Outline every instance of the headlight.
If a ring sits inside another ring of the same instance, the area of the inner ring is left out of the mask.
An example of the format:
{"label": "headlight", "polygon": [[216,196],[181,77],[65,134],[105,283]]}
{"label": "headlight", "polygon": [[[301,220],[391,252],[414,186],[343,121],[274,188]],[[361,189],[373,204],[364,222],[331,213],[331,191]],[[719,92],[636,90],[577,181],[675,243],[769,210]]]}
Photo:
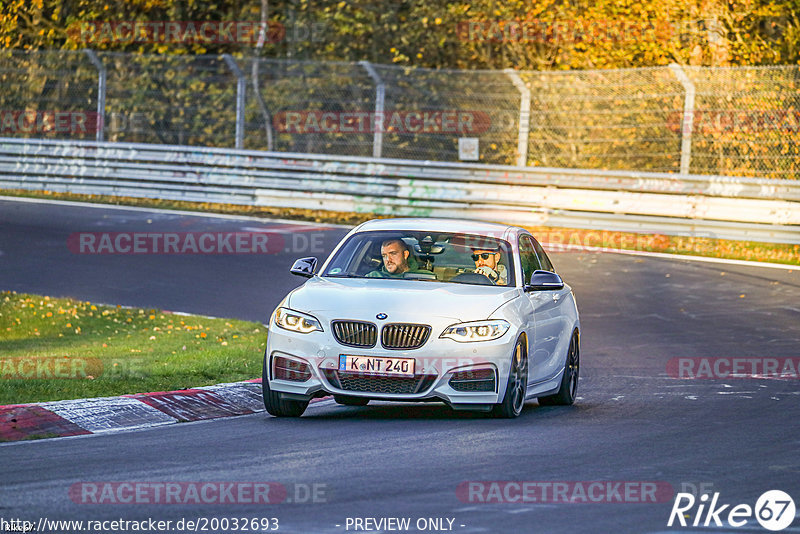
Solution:
{"label": "headlight", "polygon": [[321,324],[316,318],[310,315],[301,313],[287,308],[279,307],[275,313],[275,324],[284,329],[300,333],[309,333],[316,330],[323,331]]}
{"label": "headlight", "polygon": [[449,326],[441,333],[440,338],[447,338],[452,339],[458,342],[470,342],[494,340],[503,336],[510,327],[510,324],[506,321],[501,319],[493,320],[480,321],[461,323]]}

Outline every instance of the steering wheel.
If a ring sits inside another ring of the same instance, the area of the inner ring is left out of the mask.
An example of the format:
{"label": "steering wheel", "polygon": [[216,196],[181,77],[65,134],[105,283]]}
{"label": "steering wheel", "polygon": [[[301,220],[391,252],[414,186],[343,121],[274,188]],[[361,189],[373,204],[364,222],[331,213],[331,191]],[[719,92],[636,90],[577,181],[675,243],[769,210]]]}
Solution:
{"label": "steering wheel", "polygon": [[471,272],[465,272],[457,275],[450,279],[450,282],[473,284],[484,285],[495,285],[497,284],[485,275],[481,273]]}

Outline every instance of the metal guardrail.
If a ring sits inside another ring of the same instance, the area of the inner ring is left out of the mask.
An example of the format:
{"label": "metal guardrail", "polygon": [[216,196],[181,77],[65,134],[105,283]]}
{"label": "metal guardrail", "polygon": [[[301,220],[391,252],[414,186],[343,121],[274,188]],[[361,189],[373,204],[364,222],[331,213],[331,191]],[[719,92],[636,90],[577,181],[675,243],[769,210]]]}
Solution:
{"label": "metal guardrail", "polygon": [[800,243],[800,181],[620,171],[599,171],[486,165],[252,151],[199,147],[28,139],[0,138],[0,188],[5,188],[239,204],[420,216],[464,217],[525,225],[569,227],[789,243]]}

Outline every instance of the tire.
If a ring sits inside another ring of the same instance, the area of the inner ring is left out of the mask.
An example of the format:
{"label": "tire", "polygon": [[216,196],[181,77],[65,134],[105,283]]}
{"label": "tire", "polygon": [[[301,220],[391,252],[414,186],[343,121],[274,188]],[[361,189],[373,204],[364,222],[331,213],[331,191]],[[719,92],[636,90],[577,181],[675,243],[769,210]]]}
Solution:
{"label": "tire", "polygon": [[262,377],[262,394],[265,408],[268,413],[276,417],[300,417],[307,408],[309,401],[302,401],[283,399],[279,393],[272,391],[269,387],[269,377],[268,360],[265,353]]}
{"label": "tire", "polygon": [[565,368],[559,390],[555,394],[538,398],[539,404],[547,406],[554,405],[572,405],[577,395],[580,362],[579,353],[579,336],[577,330],[572,335],[565,363]]}
{"label": "tire", "polygon": [[361,407],[365,406],[369,403],[370,399],[361,397],[357,397],[344,395],[334,395],[335,402],[341,405],[348,406],[354,406]]}
{"label": "tire", "polygon": [[522,336],[517,342],[512,353],[511,366],[509,374],[509,378],[504,397],[502,402],[493,406],[492,411],[492,416],[500,418],[515,418],[520,415],[524,407],[526,393],[527,389],[528,369],[528,363],[526,345]]}

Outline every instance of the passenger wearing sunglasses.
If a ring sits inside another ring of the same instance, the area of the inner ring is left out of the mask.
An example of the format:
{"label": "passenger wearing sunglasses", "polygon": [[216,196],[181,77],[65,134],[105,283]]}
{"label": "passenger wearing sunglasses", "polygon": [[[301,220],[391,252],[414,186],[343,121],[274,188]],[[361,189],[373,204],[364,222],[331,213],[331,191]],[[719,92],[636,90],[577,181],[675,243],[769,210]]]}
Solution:
{"label": "passenger wearing sunglasses", "polygon": [[507,273],[504,265],[500,264],[501,252],[497,250],[483,249],[473,249],[472,258],[475,263],[476,267],[474,272],[482,274],[487,277],[498,285],[507,285]]}

